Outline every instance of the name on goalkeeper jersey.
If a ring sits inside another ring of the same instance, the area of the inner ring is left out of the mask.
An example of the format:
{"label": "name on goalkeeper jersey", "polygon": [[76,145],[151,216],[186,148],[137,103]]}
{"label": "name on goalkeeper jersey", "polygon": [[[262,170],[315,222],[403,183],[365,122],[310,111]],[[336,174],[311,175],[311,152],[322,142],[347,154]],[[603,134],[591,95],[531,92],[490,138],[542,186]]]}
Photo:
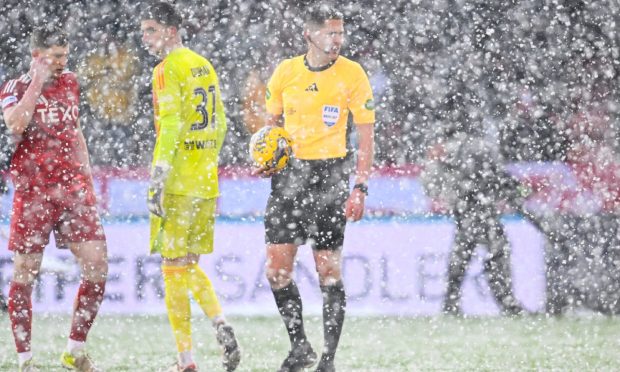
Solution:
{"label": "name on goalkeeper jersey", "polygon": [[192,141],[194,140],[190,141],[184,141],[184,146],[185,150],[191,151],[192,150],[197,150],[212,149],[216,148],[217,141],[215,140],[200,140]]}
{"label": "name on goalkeeper jersey", "polygon": [[199,67],[191,68],[191,72],[193,77],[207,76],[210,72],[207,66],[201,66]]}

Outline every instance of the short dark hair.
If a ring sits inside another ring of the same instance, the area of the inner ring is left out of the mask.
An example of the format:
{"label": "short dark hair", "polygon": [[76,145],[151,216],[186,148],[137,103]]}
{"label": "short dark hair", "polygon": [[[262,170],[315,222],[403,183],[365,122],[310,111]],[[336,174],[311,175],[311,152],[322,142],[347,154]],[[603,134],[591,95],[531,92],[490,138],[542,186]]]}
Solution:
{"label": "short dark hair", "polygon": [[181,26],[183,19],[180,14],[172,4],[164,2],[158,2],[151,5],[142,13],[142,20],[154,20],[159,23],[166,26],[172,26],[178,28]]}
{"label": "short dark hair", "polygon": [[59,46],[64,47],[68,45],[68,38],[67,34],[60,26],[56,25],[46,25],[40,26],[34,28],[31,34],[30,39],[30,49],[45,49],[49,48],[53,46]]}
{"label": "short dark hair", "polygon": [[331,20],[343,20],[343,16],[341,12],[335,9],[332,5],[322,4],[320,5],[316,5],[308,9],[304,18],[304,22],[306,26],[322,26],[326,21]]}

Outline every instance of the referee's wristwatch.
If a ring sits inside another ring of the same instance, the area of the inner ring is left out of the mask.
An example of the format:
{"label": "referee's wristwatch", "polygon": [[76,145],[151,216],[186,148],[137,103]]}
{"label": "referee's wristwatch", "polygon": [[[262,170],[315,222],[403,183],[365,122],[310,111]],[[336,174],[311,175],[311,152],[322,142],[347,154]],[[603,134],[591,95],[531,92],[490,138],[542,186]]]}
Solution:
{"label": "referee's wristwatch", "polygon": [[363,183],[358,183],[353,186],[353,189],[357,189],[361,191],[361,192],[367,196],[368,194],[368,188],[367,184]]}

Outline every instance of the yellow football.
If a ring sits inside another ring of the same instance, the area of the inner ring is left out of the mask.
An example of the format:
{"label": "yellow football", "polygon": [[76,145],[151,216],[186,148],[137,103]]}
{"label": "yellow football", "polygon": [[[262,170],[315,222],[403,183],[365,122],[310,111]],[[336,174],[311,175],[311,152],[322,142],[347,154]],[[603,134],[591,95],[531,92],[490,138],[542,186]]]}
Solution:
{"label": "yellow football", "polygon": [[251,157],[257,167],[271,170],[280,171],[287,165],[289,160],[292,155],[292,140],[289,134],[281,127],[265,126],[252,135],[249,149]]}

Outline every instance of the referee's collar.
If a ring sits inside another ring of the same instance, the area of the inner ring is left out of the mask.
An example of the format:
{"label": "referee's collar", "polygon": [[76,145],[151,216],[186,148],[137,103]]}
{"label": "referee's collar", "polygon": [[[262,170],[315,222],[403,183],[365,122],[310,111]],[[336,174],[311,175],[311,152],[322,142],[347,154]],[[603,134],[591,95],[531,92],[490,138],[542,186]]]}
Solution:
{"label": "referee's collar", "polygon": [[325,65],[317,67],[314,67],[310,66],[307,60],[307,55],[304,55],[303,61],[306,68],[311,71],[314,72],[320,72],[326,70],[332,66],[338,59],[339,57]]}

